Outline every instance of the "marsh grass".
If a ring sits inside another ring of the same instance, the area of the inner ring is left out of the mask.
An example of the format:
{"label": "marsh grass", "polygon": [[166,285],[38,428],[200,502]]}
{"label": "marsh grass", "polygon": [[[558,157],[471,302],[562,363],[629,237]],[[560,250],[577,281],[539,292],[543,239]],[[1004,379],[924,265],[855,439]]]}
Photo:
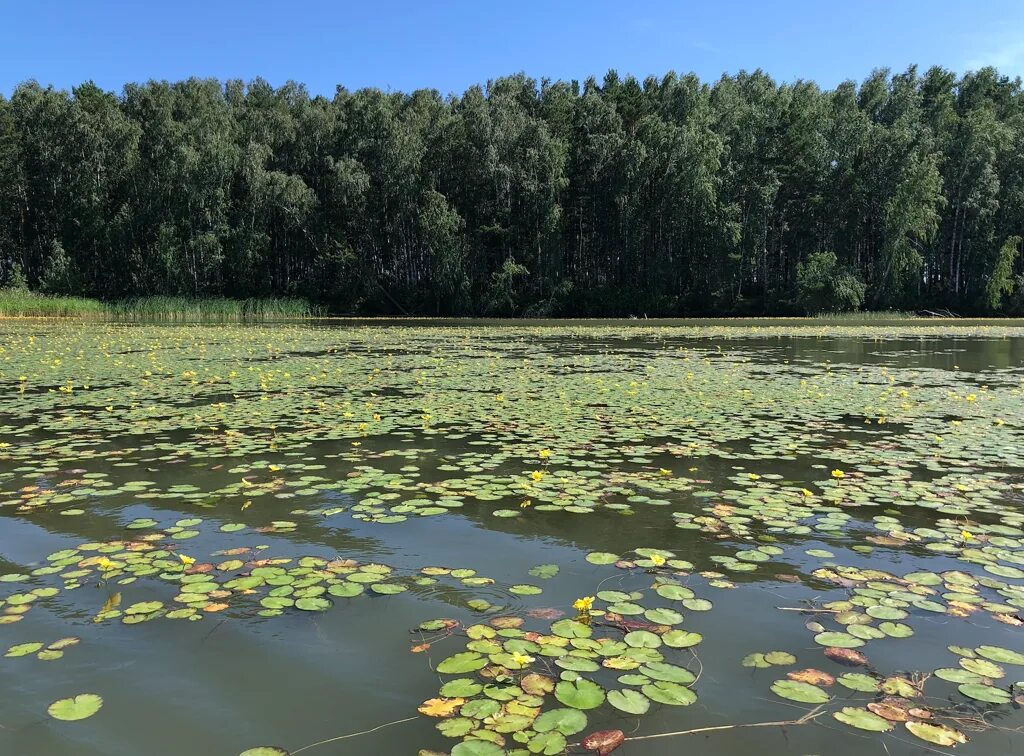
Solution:
{"label": "marsh grass", "polygon": [[302,298],[277,298],[236,300],[227,298],[147,297],[108,303],[88,298],[44,295],[21,289],[0,289],[0,317],[49,317],[92,318],[126,321],[185,322],[234,322],[294,319],[315,316],[319,312]]}
{"label": "marsh grass", "polygon": [[107,310],[106,306],[100,301],[88,298],[44,295],[23,289],[4,288],[0,290],[0,317],[105,317]]}
{"label": "marsh grass", "polygon": [[901,321],[919,319],[924,319],[913,312],[886,310],[880,311],[855,311],[835,313],[825,313],[813,317],[817,320],[831,322],[837,322],[853,324],[864,322],[881,321]]}
{"label": "marsh grass", "polygon": [[155,296],[120,301],[110,304],[108,309],[111,316],[118,320],[227,322],[255,320],[275,320],[310,317],[319,313],[307,301],[297,298],[256,298],[240,300],[219,297],[203,298]]}

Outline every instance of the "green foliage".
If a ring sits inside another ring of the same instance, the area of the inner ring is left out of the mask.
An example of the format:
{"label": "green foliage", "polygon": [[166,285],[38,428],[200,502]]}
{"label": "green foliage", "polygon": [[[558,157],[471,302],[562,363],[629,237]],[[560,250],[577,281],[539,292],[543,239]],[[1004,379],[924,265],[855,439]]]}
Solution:
{"label": "green foliage", "polygon": [[305,300],[294,298],[267,298],[239,300],[215,297],[169,297],[155,296],[115,302],[108,306],[112,318],[128,320],[176,321],[229,321],[268,320],[309,317],[318,313]]}
{"label": "green foliage", "polygon": [[[948,70],[900,72],[876,71],[858,85],[848,81],[828,92],[807,81],[779,84],[758,70],[703,83],[691,74],[639,80],[614,73],[578,84],[507,76],[447,98],[433,90],[399,93],[339,88],[334,98],[312,97],[301,85],[200,79],[127,85],[119,95],[86,83],[67,92],[28,82],[0,101],[0,280],[6,287],[132,303],[117,312],[187,313],[184,317],[242,317],[244,307],[190,304],[206,298],[238,301],[299,298],[337,314],[548,316],[790,315],[794,302],[815,313],[859,308],[991,312],[1024,312],[1023,261],[1001,243],[1024,234],[1024,97],[1020,83],[987,68],[958,77]],[[831,271],[819,251],[833,251],[844,272]],[[151,296],[189,304],[149,304]]]}
{"label": "green foliage", "polygon": [[88,316],[103,317],[106,312],[105,306],[99,301],[77,297],[51,296],[35,293],[22,288],[0,288],[0,317],[53,317]]}
{"label": "green foliage", "polygon": [[998,252],[993,269],[989,276],[984,289],[984,304],[987,310],[994,312],[1000,309],[1005,296],[1013,292],[1014,288],[1013,270],[1015,262],[1019,256],[1022,240],[1020,236],[1014,236],[1007,239]]}
{"label": "green foliage", "polygon": [[858,309],[863,304],[866,289],[865,284],[853,273],[840,264],[834,252],[822,251],[810,255],[806,262],[799,264],[797,270],[797,301],[808,314],[835,313]]}

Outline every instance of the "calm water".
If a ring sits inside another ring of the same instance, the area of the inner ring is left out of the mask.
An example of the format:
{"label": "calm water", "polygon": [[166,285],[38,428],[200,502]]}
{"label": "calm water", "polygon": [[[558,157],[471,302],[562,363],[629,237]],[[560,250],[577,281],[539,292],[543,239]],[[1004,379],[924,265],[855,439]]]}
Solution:
{"label": "calm water", "polygon": [[[868,582],[831,583],[821,571],[838,565],[890,574],[960,572],[989,580],[963,589],[977,601],[937,584],[938,612],[895,602],[914,636],[871,638],[860,648],[878,679],[958,666],[947,645],[1024,650],[1022,579],[1022,438],[1024,434],[1024,333],[1012,324],[925,327],[902,324],[802,328],[799,322],[677,325],[641,324],[420,325],[152,326],[26,323],[0,323],[0,475],[0,572],[25,578],[0,584],[0,598],[53,586],[0,631],[0,647],[78,637],[59,659],[41,660],[34,653],[0,660],[0,752],[7,754],[235,754],[262,744],[295,752],[310,744],[415,716],[379,731],[301,751],[314,754],[447,752],[459,739],[444,738],[417,708],[449,678],[430,669],[465,646],[464,636],[439,640],[423,653],[409,653],[421,621],[448,617],[467,626],[510,615],[527,619],[522,629],[545,633],[552,622],[526,613],[551,607],[574,617],[573,600],[605,590],[646,591],[644,607],[674,605],[649,591],[659,572],[589,563],[586,554],[662,548],[694,567],[663,572],[714,604],[710,611],[681,609],[683,627],[704,639],[671,659],[698,674],[692,706],[653,705],[645,716],[627,715],[606,704],[588,711],[587,731],[617,728],[635,737],[709,726],[794,719],[813,706],[779,698],[769,687],[795,669],[862,673],[825,657],[808,620],[838,631],[830,615],[780,610],[847,600]],[[192,621],[161,616],[174,608],[180,576],[80,567],[96,550],[47,559],[62,550],[135,539],[212,566],[236,557],[244,563],[216,580],[249,574],[257,560],[311,557],[388,565],[404,593],[333,598],[324,612],[285,607],[275,616],[260,616],[266,594],[222,596]],[[917,739],[898,723],[890,734],[853,729],[830,715],[884,697],[824,684],[832,700],[814,725],[726,731],[626,742],[619,754],[916,754],[947,750]],[[955,683],[931,678],[914,704],[968,736],[958,753],[1024,754],[1024,716],[1018,703],[986,704],[960,694]],[[46,714],[49,703],[81,693],[102,695],[103,708],[82,721],[57,721]],[[495,582],[471,586],[445,575],[432,585],[414,582],[428,565],[473,570]],[[797,663],[763,670],[742,666],[745,655],[775,650],[792,653]],[[164,604],[146,621],[127,625],[119,612],[147,600]],[[778,549],[738,570],[734,555],[762,545]],[[1024,666],[1005,664],[997,688],[1024,680]],[[620,671],[584,675],[613,690]],[[116,592],[122,600],[111,616],[95,617]],[[550,579],[528,573],[542,563],[560,567]],[[466,604],[476,598],[501,609],[477,613]],[[523,583],[543,590],[534,596],[508,590]],[[422,513],[440,498],[446,511]],[[61,570],[32,574],[56,560]],[[147,517],[150,527],[125,528]]]}

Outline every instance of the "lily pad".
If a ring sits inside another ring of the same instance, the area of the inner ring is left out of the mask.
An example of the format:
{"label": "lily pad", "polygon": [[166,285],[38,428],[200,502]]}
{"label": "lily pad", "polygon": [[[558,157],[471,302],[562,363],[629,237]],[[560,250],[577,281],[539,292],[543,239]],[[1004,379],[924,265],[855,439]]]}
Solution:
{"label": "lily pad", "polygon": [[821,704],[830,700],[828,693],[819,687],[807,683],[790,680],[777,680],[771,684],[771,690],[778,696],[801,703],[814,704]]}
{"label": "lily pad", "polygon": [[605,694],[602,688],[592,681],[583,678],[573,681],[562,681],[556,685],[554,693],[556,699],[565,706],[585,710],[595,708],[605,701]]}
{"label": "lily pad", "polygon": [[637,715],[641,715],[647,712],[650,706],[650,702],[647,697],[636,691],[626,689],[624,690],[612,690],[607,693],[607,701],[614,707],[626,713]]}
{"label": "lily pad", "polygon": [[95,714],[103,706],[103,699],[95,694],[80,694],[72,698],[62,699],[53,702],[48,708],[48,713],[52,718],[64,721],[75,721],[85,719]]}

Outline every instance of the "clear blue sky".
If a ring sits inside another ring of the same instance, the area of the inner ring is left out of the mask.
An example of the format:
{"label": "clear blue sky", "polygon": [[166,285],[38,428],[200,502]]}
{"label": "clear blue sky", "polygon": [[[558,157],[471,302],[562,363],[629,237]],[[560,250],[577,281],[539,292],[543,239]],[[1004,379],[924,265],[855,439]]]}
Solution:
{"label": "clear blue sky", "polygon": [[1024,75],[1024,2],[1020,0],[844,0],[565,1],[463,2],[376,0],[356,3],[339,0],[65,0],[0,0],[0,91],[8,95],[19,82],[32,78],[64,89],[88,79],[117,92],[125,82],[203,76],[250,79],[261,75],[276,86],[290,79],[305,82],[313,93],[333,94],[335,83],[399,90],[432,87],[448,93],[500,75],[522,71],[536,77],[579,79],[614,68],[641,77],[674,69],[713,80],[723,73],[760,67],[781,81],[807,77],[829,87],[847,78],[862,79],[873,67],[939,64],[958,71],[990,64],[1011,75]]}

